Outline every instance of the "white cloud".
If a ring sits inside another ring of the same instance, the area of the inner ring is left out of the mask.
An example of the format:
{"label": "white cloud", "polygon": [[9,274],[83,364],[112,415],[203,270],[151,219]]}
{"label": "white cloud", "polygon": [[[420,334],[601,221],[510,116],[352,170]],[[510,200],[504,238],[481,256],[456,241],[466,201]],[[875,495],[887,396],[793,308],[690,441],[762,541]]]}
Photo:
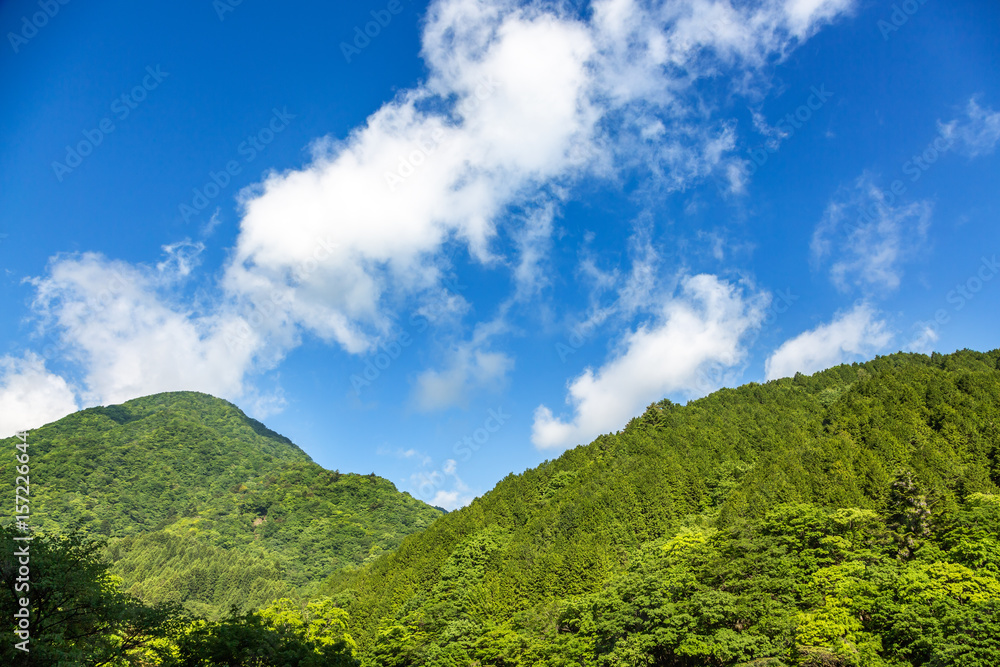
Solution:
{"label": "white cloud", "polygon": [[86,403],[117,403],[140,396],[164,391],[197,390],[234,400],[245,398],[263,415],[280,407],[281,397],[261,396],[245,385],[245,378],[265,348],[260,330],[251,329],[243,318],[225,310],[203,316],[172,303],[170,287],[190,269],[184,261],[179,262],[174,248],[156,270],[110,261],[94,253],[56,258],[50,265],[47,277],[33,279],[37,294],[33,306],[44,326],[57,330],[70,357],[82,366],[86,380],[80,394]]}
{"label": "white cloud", "polygon": [[419,461],[424,466],[428,466],[434,461],[430,456],[413,448],[404,449],[400,448],[392,449],[386,446],[380,446],[375,453],[380,456],[393,456],[394,458],[408,460],[414,459]]}
{"label": "white cloud", "polygon": [[47,371],[44,360],[36,354],[28,352],[21,359],[9,356],[0,357],[0,403],[3,407],[0,417],[0,438],[12,436],[17,431],[35,428],[59,419],[78,410],[75,393],[63,378]]}
{"label": "white cloud", "polygon": [[855,5],[854,0],[768,0],[754,3],[732,2],[728,0],[691,0],[676,2],[641,3],[636,0],[600,0],[593,3],[595,41],[605,57],[598,63],[604,87],[619,100],[639,98],[669,103],[691,78],[714,74],[720,63],[752,69],[759,68],[776,55],[781,57],[824,25],[841,15],[850,13]]}
{"label": "white cloud", "polygon": [[781,144],[789,135],[789,130],[782,129],[781,125],[771,126],[764,115],[758,111],[752,111],[752,119],[754,127],[758,133],[766,138],[765,146],[772,152],[777,151]]}
{"label": "white cloud", "polygon": [[641,327],[627,335],[618,354],[596,371],[589,369],[570,383],[567,401],[575,413],[568,422],[558,418],[544,405],[536,408],[531,441],[539,448],[564,448],[588,442],[601,433],[621,428],[647,405],[670,393],[691,391],[702,383],[705,369],[714,365],[734,366],[744,358],[743,337],[763,320],[760,298],[749,298],[737,288],[710,275],[699,275],[683,280],[680,295],[664,303],[658,321]]}
{"label": "white cloud", "polygon": [[216,208],[209,221],[201,228],[200,234],[204,239],[212,235],[221,222],[220,214],[221,210]]}
{"label": "white cloud", "polygon": [[[235,258],[227,273],[226,285],[236,294],[290,292],[287,314],[302,326],[352,352],[363,352],[389,327],[381,307],[385,295],[407,296],[434,289],[441,276],[434,257],[449,240],[465,243],[480,262],[497,262],[489,247],[499,217],[508,204],[585,167],[592,158],[593,109],[586,96],[591,45],[582,25],[550,15],[511,10],[503,13],[490,3],[446,2],[433,5],[424,37],[424,55],[433,73],[427,86],[409,91],[371,116],[366,124],[344,142],[319,142],[312,165],[303,170],[270,177],[258,190],[247,195]],[[520,270],[530,277],[532,238],[547,241],[545,218],[530,216]],[[424,110],[431,101],[447,96],[458,100],[450,114]],[[529,227],[542,221],[540,234]]]}
{"label": "white cloud", "polygon": [[884,192],[875,185],[873,177],[866,173],[857,179],[853,187],[842,192],[829,204],[823,218],[814,231],[811,247],[813,259],[818,265],[831,257],[830,277],[835,286],[843,292],[857,286],[865,291],[889,292],[899,288],[903,274],[903,263],[923,250],[931,220],[933,208],[930,202],[923,200],[904,205],[890,205]]}
{"label": "white cloud", "polygon": [[787,14],[790,29],[797,37],[802,38],[814,32],[819,25],[833,20],[842,14],[852,11],[854,5],[853,0],[785,0],[784,9]]}
{"label": "white cloud", "polygon": [[965,117],[954,119],[947,123],[938,122],[941,135],[953,145],[957,151],[971,158],[991,154],[1000,140],[1000,112],[996,112],[992,108],[982,109],[974,97],[968,101]]}
{"label": "white cloud", "polygon": [[636,220],[636,230],[629,240],[629,255],[631,266],[628,274],[623,274],[619,268],[614,266],[606,270],[599,266],[599,257],[593,251],[591,246],[593,239],[588,240],[581,254],[582,258],[577,269],[578,279],[587,284],[590,301],[585,318],[569,325],[570,343],[578,348],[599,327],[610,321],[629,321],[639,313],[650,313],[659,309],[676,288],[676,277],[664,276],[661,270],[662,260],[651,241],[653,229],[648,219]]}
{"label": "white cloud", "polygon": [[837,316],[832,322],[817,327],[783,343],[765,362],[765,371],[767,380],[793,376],[797,372],[809,374],[861,357],[872,356],[891,342],[893,336],[884,320],[878,319],[876,311],[866,303],[858,303],[853,309]]}
{"label": "white cloud", "polygon": [[437,491],[432,499],[426,502],[431,505],[436,507],[440,507],[449,511],[453,511],[469,504],[476,497],[469,494],[466,489],[462,489],[444,490],[442,489]]}

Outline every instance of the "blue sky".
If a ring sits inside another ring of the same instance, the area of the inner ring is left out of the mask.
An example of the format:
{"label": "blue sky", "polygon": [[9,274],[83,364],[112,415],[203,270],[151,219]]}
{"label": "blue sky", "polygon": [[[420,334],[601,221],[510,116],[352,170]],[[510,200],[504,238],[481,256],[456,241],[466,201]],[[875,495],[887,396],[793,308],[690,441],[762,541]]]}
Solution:
{"label": "blue sky", "polygon": [[16,0],[0,4],[0,73],[5,101],[0,108],[0,296],[6,325],[0,335],[0,431],[37,426],[79,409],[168,390],[199,390],[227,398],[291,438],[326,468],[382,475],[426,501],[453,509],[488,490],[500,479],[614,430],[661,397],[683,402],[715,390],[904,350],[925,352],[997,348],[1000,220],[1000,7],[993,1],[723,0],[536,2],[452,0],[343,3],[202,0],[185,6]]}

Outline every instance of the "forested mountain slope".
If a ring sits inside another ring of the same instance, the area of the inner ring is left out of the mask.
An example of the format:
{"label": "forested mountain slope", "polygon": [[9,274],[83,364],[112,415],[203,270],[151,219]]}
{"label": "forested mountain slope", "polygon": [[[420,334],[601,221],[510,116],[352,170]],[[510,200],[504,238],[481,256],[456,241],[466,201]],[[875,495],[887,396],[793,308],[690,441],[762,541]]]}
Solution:
{"label": "forested mountain slope", "polygon": [[[345,565],[357,564],[395,546],[406,535],[427,526],[442,513],[398,490],[390,481],[371,475],[342,474],[317,466],[300,448],[223,400],[193,392],[173,392],[136,399],[121,405],[86,409],[30,433],[32,524],[45,530],[109,536],[107,552],[115,564],[112,571],[125,579],[125,589],[147,602],[179,602],[192,612],[215,617],[235,603],[239,609],[253,610],[275,598],[306,591],[310,585]],[[13,457],[0,460],[0,492],[13,498]],[[13,440],[2,442],[10,452]]]}
{"label": "forested mountain slope", "polygon": [[521,475],[509,475],[489,493],[403,541],[399,549],[357,570],[338,573],[323,588],[351,614],[352,632],[368,665],[843,665],[998,665],[1000,615],[1000,351],[946,355],[898,354],[805,376],[723,390],[684,406],[660,401],[618,433],[605,435]]}

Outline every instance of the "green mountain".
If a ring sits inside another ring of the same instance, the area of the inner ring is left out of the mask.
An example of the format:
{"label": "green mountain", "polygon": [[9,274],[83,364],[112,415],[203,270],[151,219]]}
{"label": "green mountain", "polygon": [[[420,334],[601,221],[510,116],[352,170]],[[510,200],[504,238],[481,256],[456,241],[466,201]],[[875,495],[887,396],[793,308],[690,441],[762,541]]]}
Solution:
{"label": "green mountain", "polygon": [[[311,585],[347,565],[356,565],[394,547],[407,535],[427,526],[442,513],[396,489],[387,479],[324,470],[288,439],[272,431],[224,400],[193,392],[175,392],[136,399],[120,405],[83,410],[30,433],[31,477],[31,522],[49,532],[81,531],[85,534],[107,536],[106,553],[114,564],[111,572],[123,577],[125,590],[149,603],[176,602],[195,613],[215,618],[235,604],[241,610],[252,610],[274,599],[306,593]],[[0,490],[12,499],[15,479],[12,456],[0,460]],[[4,449],[12,452],[16,439],[3,440]]]}
{"label": "green mountain", "polygon": [[[47,620],[38,628],[39,664],[122,664],[199,665],[337,665],[385,667],[997,667],[1000,652],[1000,350],[936,355],[897,354],[818,373],[721,391],[683,406],[660,400],[623,428],[523,473],[509,476],[468,507],[446,514],[418,502],[376,476],[341,475],[318,467],[300,450],[224,401],[198,394],[164,394],[72,416],[31,433],[32,521],[50,530],[32,543],[32,613]],[[17,565],[11,548],[0,557],[0,608],[11,619],[21,606],[13,590]],[[76,528],[105,538],[103,546],[55,534]],[[16,478],[11,463],[0,460],[4,484]],[[0,536],[13,545],[9,521],[0,521]]]}
{"label": "green mountain", "polygon": [[803,376],[720,391],[682,407],[662,400],[617,433],[602,436],[522,474],[506,476],[491,492],[405,539],[395,551],[362,566],[337,573],[321,588],[349,613],[351,630],[366,666],[602,666],[959,665],[1000,666],[1000,350],[936,355],[899,354]]}

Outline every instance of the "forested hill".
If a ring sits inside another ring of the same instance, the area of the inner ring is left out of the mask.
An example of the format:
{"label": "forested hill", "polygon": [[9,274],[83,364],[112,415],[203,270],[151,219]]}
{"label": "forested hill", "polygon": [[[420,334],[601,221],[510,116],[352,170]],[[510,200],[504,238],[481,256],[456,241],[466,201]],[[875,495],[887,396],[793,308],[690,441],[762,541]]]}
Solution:
{"label": "forested hill", "polygon": [[347,609],[365,664],[382,666],[645,665],[679,666],[728,665],[1000,665],[1000,398],[1000,352],[933,355],[898,354],[805,376],[723,390],[683,406],[660,401],[616,434],[605,435],[525,473],[506,477],[489,493],[409,538],[395,551],[359,569],[332,576],[323,590]]}
{"label": "forested hill", "polygon": [[[199,506],[241,483],[292,462],[311,462],[308,455],[286,438],[270,430],[227,401],[194,392],[174,392],[135,399],[121,405],[86,409],[35,430],[30,433],[37,503],[33,522],[43,528],[83,528],[86,532],[122,536],[150,530],[169,520],[197,510]],[[12,484],[6,476],[1,483]]]}
{"label": "forested hill", "polygon": [[[241,609],[251,610],[283,595],[293,595],[345,565],[358,564],[396,546],[403,537],[430,524],[441,512],[399,491],[390,481],[371,475],[343,474],[318,467],[303,450],[224,400],[193,392],[172,392],[140,398],[119,405],[87,409],[30,432],[32,525],[47,531],[64,533],[73,530],[110,537],[107,550],[128,591],[148,602],[179,602],[192,612],[215,617],[235,603]],[[0,491],[13,499],[13,456],[0,461]],[[13,451],[13,438],[3,441],[4,451]]]}
{"label": "forested hill", "polygon": [[[683,406],[661,400],[614,434],[604,435],[532,470],[509,476],[469,506],[445,516],[376,477],[325,471],[289,442],[220,400],[193,393],[166,394],[79,413],[30,433],[31,499],[35,525],[106,535],[110,570],[93,557],[85,539],[39,533],[32,545],[32,614],[54,620],[36,637],[38,647],[79,664],[111,664],[106,656],[128,656],[127,664],[336,665],[378,667],[996,667],[1000,660],[1000,350],[927,356],[900,354],[793,378],[723,390]],[[13,592],[14,550],[0,561],[3,611],[9,620],[20,603]],[[0,461],[4,485],[16,478],[9,462]],[[0,533],[9,542],[9,516]],[[221,619],[232,606],[243,613]]]}

